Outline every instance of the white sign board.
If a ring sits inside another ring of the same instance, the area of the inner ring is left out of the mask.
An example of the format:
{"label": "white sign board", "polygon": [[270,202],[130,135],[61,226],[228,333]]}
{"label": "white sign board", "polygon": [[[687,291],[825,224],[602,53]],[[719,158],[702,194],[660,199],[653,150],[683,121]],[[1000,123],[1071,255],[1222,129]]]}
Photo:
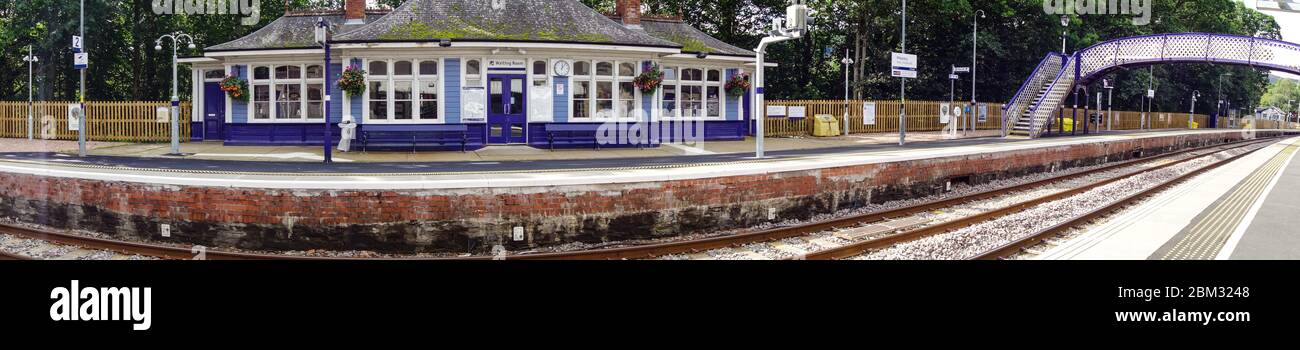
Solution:
{"label": "white sign board", "polygon": [[978,122],[983,123],[988,121],[988,104],[980,104],[978,112]]}
{"label": "white sign board", "polygon": [[941,103],[939,108],[940,110],[940,124],[946,124],[950,122],[950,107],[951,107],[949,103]]}
{"label": "white sign board", "polygon": [[168,123],[170,120],[170,109],[167,107],[160,107],[156,109],[156,123]]}
{"label": "white sign board", "polygon": [[72,42],[72,46],[73,52],[78,52],[82,51],[84,44],[83,46],[83,41],[81,36],[73,36]]}
{"label": "white sign board", "polygon": [[952,115],[956,117],[961,117],[963,114],[963,110],[961,106],[954,106],[950,109],[952,110]]}
{"label": "white sign board", "polygon": [[863,125],[875,125],[876,121],[876,106],[874,102],[868,102],[863,104]]}
{"label": "white sign board", "polygon": [[510,69],[527,68],[525,60],[502,59],[488,59],[488,68],[505,68]]}
{"label": "white sign board", "polygon": [[953,69],[953,73],[969,73],[970,71],[970,67],[954,67]]}
{"label": "white sign board", "polygon": [[67,119],[68,121],[68,130],[73,131],[79,131],[80,123],[80,119],[83,115],[83,112],[79,104],[69,104],[68,107]]}
{"label": "white sign board", "polygon": [[949,77],[951,80],[955,80],[959,79],[959,76],[956,74],[950,74]]}
{"label": "white sign board", "polygon": [[898,53],[892,53],[891,60],[891,76],[899,78],[917,78],[917,55]]}
{"label": "white sign board", "polygon": [[74,53],[74,69],[83,69],[87,68],[88,64],[88,53],[81,52],[83,53]]}
{"label": "white sign board", "polygon": [[1150,98],[1154,98],[1155,96],[1155,90],[1147,90],[1147,97]]}
{"label": "white sign board", "polygon": [[806,118],[806,107],[802,106],[789,106],[788,109],[788,117],[793,119]]}
{"label": "white sign board", "polygon": [[469,123],[482,123],[486,122],[486,97],[485,90],[481,88],[468,88],[463,90],[462,95],[462,122]]}
{"label": "white sign board", "polygon": [[550,88],[544,85],[542,86],[531,86],[528,98],[528,105],[529,113],[528,118],[530,122],[553,122],[553,106],[551,95],[549,94]]}
{"label": "white sign board", "polygon": [[767,106],[766,113],[768,117],[782,117],[786,116],[786,106]]}
{"label": "white sign board", "polygon": [[563,83],[556,83],[555,86],[555,95],[558,96],[566,96],[566,85]]}

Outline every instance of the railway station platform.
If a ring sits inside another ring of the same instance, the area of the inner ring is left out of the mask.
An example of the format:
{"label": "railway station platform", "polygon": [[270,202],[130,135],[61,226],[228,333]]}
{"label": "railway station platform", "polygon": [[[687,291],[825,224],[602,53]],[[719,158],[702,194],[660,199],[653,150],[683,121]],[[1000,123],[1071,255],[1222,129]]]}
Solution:
{"label": "railway station platform", "polygon": [[[771,158],[752,159],[752,153],[721,153],[689,156],[454,162],[364,162],[325,164],[314,162],[274,162],[107,156],[82,157],[34,152],[0,153],[0,215],[60,229],[91,230],[114,236],[221,247],[276,250],[330,249],[393,252],[470,252],[501,244],[512,250],[575,242],[597,243],[743,228],[859,208],[872,204],[942,193],[955,184],[971,184],[1165,153],[1181,149],[1284,134],[1283,130],[1178,130],[1034,139],[982,138],[914,143],[904,146],[879,144],[770,152]],[[169,237],[159,234],[167,224]]]}
{"label": "railway station platform", "polygon": [[1300,221],[1295,214],[1300,208],[1300,163],[1292,162],[1300,143],[1300,138],[1287,138],[1234,162],[1208,172],[1146,201],[1062,244],[1048,250],[1036,258],[1051,260],[1069,259],[1086,260],[1141,260],[1300,259]]}

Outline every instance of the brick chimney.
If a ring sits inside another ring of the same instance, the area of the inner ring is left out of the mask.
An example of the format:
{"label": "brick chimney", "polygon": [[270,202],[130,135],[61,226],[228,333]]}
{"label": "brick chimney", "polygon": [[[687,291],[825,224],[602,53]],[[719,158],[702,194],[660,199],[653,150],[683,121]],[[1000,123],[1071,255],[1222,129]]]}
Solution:
{"label": "brick chimney", "polygon": [[346,0],[344,7],[345,25],[357,25],[365,23],[366,13],[366,0]]}
{"label": "brick chimney", "polygon": [[617,16],[621,18],[622,22],[626,25],[631,26],[639,26],[641,23],[641,0],[616,0],[616,6]]}

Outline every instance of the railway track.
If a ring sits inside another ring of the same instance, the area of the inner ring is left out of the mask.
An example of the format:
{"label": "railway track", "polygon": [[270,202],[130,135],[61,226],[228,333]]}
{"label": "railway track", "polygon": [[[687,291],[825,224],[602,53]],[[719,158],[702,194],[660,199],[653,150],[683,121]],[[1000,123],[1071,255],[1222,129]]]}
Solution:
{"label": "railway track", "polygon": [[[711,250],[800,237],[823,232],[857,228],[872,224],[887,228],[874,234],[884,236],[834,248],[796,256],[800,259],[835,259],[858,255],[865,251],[947,231],[960,226],[976,223],[1084,191],[1078,188],[1058,193],[1004,208],[934,225],[911,229],[925,223],[911,222],[898,219],[936,210],[1025,191],[1074,178],[1098,174],[1117,169],[1162,161],[1191,153],[1193,157],[1134,172],[1127,175],[1164,168],[1215,152],[1219,149],[1270,142],[1254,140],[1189,149],[1156,156],[1133,159],[1078,172],[1073,172],[1015,185],[890,210],[847,216],[826,220],[739,234],[693,240],[581,251],[510,255],[443,258],[390,258],[394,260],[598,260],[655,258],[669,255],[698,253]],[[0,224],[1,233],[86,249],[95,249],[124,254],[139,255],[165,259],[244,260],[367,260],[367,258],[350,258],[233,252],[158,244],[113,240],[70,233],[52,232],[4,224]],[[0,251],[0,260],[30,259],[23,256]],[[1094,188],[1126,177],[1122,175],[1087,188]],[[1006,247],[1010,252],[1024,246]],[[1053,233],[1041,233],[1044,238]],[[886,224],[891,222],[897,224],[892,227]],[[1023,244],[1033,245],[1036,241]]]}
{"label": "railway track", "polygon": [[[1225,164],[1256,151],[1260,146],[1223,159],[1198,166],[1194,162],[1215,157],[1220,152],[1213,152],[1104,180],[1075,189],[1046,196],[998,209],[879,239],[867,241],[809,254],[808,259],[839,259],[863,256],[870,253],[878,253],[887,249],[906,250],[902,245],[938,237],[943,234],[954,233],[950,236],[926,242],[925,249],[949,249],[959,252],[963,247],[936,248],[946,244],[955,245],[968,244],[970,240],[987,240],[983,232],[993,232],[999,229],[997,220],[1037,220],[1032,216],[1017,218],[1011,216],[1034,207],[1059,203],[1126,180],[1155,173],[1163,169],[1173,170],[1179,166],[1195,166],[1195,168],[1114,200],[1107,200],[1097,208],[1057,223],[977,254],[963,257],[954,252],[955,257],[969,259],[998,259],[1020,253],[1023,249],[1033,246],[1075,227],[1083,225],[1123,208],[1132,203],[1159,192],[1197,175]],[[1259,146],[1258,142],[1235,148],[1238,149]],[[878,254],[874,258],[897,256],[888,254]],[[965,236],[957,234],[963,229],[968,230]],[[989,222],[988,227],[975,227]]]}
{"label": "railway track", "polygon": [[[676,254],[695,254],[707,251],[800,237],[812,234],[861,227],[868,224],[895,222],[893,226],[873,233],[886,237],[865,241],[858,245],[850,245],[807,254],[795,254],[795,259],[835,259],[861,254],[855,251],[859,247],[871,249],[904,241],[910,237],[923,236],[936,233],[945,228],[979,222],[998,213],[984,213],[974,217],[908,231],[907,229],[923,223],[909,222],[896,222],[906,220],[893,220],[948,207],[994,198],[1012,193],[1026,191],[1049,184],[1137,165],[1165,160],[1188,154],[1212,154],[1222,149],[1271,142],[1255,140],[1195,148],[1161,155],[1124,161],[1089,170],[1064,174],[1030,182],[937,201],[893,209],[747,233],[694,240],[605,249],[508,256],[507,260],[634,259],[652,258]],[[1005,214],[1051,200],[1043,199],[996,211]],[[1107,184],[1132,174],[1174,165],[1180,161],[1112,178]],[[1077,189],[1055,194],[1061,198],[1073,192],[1082,192]],[[906,234],[890,235],[901,230]]]}

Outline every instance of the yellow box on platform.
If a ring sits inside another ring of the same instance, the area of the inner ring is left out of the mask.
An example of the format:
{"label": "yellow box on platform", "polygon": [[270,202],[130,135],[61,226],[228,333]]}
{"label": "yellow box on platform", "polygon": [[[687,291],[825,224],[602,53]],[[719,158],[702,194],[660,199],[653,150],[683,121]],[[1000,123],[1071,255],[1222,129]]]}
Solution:
{"label": "yellow box on platform", "polygon": [[830,114],[819,114],[815,116],[813,136],[820,137],[826,137],[837,136],[841,134],[838,120]]}

